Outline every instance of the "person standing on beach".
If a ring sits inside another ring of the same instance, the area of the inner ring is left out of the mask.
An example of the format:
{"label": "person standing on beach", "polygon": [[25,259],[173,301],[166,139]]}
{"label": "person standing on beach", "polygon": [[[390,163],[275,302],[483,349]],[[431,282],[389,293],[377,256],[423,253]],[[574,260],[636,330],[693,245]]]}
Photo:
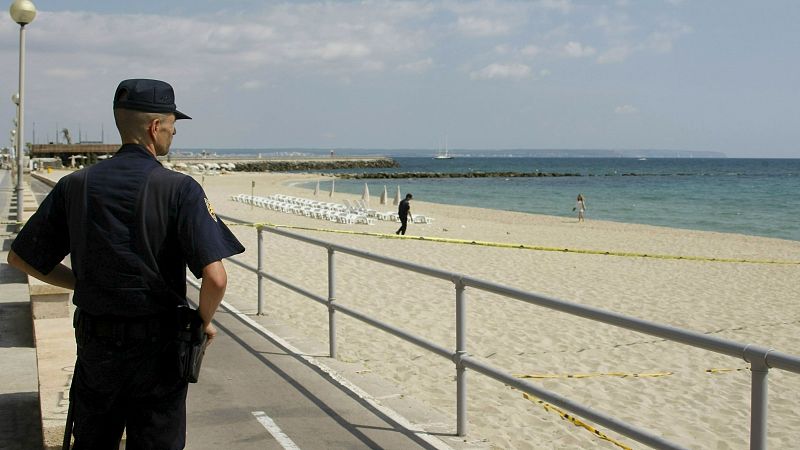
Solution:
{"label": "person standing on beach", "polygon": [[400,235],[405,235],[407,223],[409,217],[413,222],[413,217],[411,216],[410,203],[413,197],[412,193],[407,193],[404,200],[399,203],[398,212],[399,218],[401,222],[401,227],[397,230],[395,234]]}
{"label": "person standing on beach", "polygon": [[577,199],[577,203],[575,208],[573,208],[573,212],[577,210],[578,220],[578,222],[582,222],[585,221],[584,216],[584,215],[586,208],[586,204],[584,198],[582,194],[578,194]]}
{"label": "person standing on beach", "polygon": [[[128,448],[179,449],[185,448],[187,381],[178,375],[178,357],[176,346],[178,308],[186,306],[186,268],[202,280],[199,298],[199,313],[209,343],[217,335],[212,319],[227,287],[227,275],[221,260],[245,249],[215,213],[202,188],[193,178],[164,168],[155,157],[167,155],[175,132],[175,120],[191,118],[177,110],[172,86],[159,80],[135,79],[120,82],[113,101],[114,118],[123,144],[113,157],[61,178],[13,242],[8,258],[10,265],[46,282],[74,290],[77,356],[70,394],[70,422],[75,438],[74,449],[117,449],[125,429]],[[60,262],[69,253],[71,268]]]}

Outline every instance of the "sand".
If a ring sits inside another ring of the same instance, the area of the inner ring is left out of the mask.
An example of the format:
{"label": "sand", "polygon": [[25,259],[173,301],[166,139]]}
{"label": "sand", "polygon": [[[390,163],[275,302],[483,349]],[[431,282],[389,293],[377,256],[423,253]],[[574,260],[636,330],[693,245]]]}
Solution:
{"label": "sand", "polygon": [[[470,355],[515,374],[556,375],[618,373],[669,374],[655,377],[609,376],[532,379],[534,383],[580,403],[642,427],[690,448],[747,448],[749,439],[750,373],[744,361],[590,321],[472,289],[466,289],[468,317],[467,348]],[[296,231],[315,238],[582,304],[746,343],[754,343],[797,355],[800,315],[797,281],[800,277],[800,265],[647,258],[490,247],[310,231]],[[577,222],[575,218],[554,217],[434,204],[417,197],[412,204],[412,213],[434,217],[432,225],[409,224],[409,235],[523,244],[543,247],[731,259],[800,261],[800,242],[730,234],[598,221]],[[339,253],[336,260],[336,301],[450,348],[455,346],[455,292],[453,284]],[[455,372],[452,362],[340,314],[338,338],[339,360],[365,366],[369,372],[396,384],[398,391],[439,412],[441,421],[427,426],[429,432],[452,433],[455,429]],[[524,398],[521,393],[472,371],[468,376],[469,439],[481,441],[476,446],[496,448],[618,448]],[[218,213],[250,221],[328,229],[392,234],[399,224],[379,221],[376,225],[346,225],[255,208],[228,200],[229,195],[250,192],[253,180],[257,196],[278,193],[314,198],[311,190],[297,188],[296,183],[320,178],[315,175],[234,173],[202,179],[209,197]],[[266,271],[327,297],[327,250],[266,233]],[[272,283],[267,283],[267,317],[293,329],[313,346],[302,350],[323,355],[327,348],[327,313],[324,307]],[[769,447],[792,448],[800,441],[800,375],[776,370],[770,371]],[[256,312],[256,277],[229,263],[228,301],[247,314]],[[256,233],[252,227],[237,226],[232,229],[248,249],[242,259],[256,265]],[[645,447],[629,438],[599,427],[605,434],[632,448]],[[377,194],[370,201],[375,208],[388,211],[397,207],[379,204]],[[333,202],[360,197],[336,193]],[[374,194],[382,191],[382,183],[369,186]],[[317,199],[331,201],[326,191]],[[736,369],[709,373],[706,369]]]}

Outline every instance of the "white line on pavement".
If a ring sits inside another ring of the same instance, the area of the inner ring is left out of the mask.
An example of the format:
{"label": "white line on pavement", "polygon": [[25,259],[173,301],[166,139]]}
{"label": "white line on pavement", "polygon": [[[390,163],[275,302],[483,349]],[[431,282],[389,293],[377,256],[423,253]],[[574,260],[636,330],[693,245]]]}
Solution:
{"label": "white line on pavement", "polygon": [[[398,424],[438,450],[452,450],[451,446],[423,431],[415,431],[421,428],[390,408],[380,403],[376,398],[357,386],[335,371],[312,357],[306,355],[288,342],[270,331],[226,301],[222,301],[221,305],[225,309],[264,334],[287,350],[317,367],[335,382],[363,400]],[[198,284],[188,281],[198,289]]]}
{"label": "white line on pavement", "polygon": [[273,420],[262,411],[253,411],[252,414],[267,430],[285,450],[300,450],[298,446],[277,426]]}

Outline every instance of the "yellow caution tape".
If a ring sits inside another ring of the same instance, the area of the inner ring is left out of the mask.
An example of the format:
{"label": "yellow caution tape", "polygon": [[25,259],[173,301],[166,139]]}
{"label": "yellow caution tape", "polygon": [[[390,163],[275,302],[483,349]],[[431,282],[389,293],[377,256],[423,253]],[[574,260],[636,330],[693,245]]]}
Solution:
{"label": "yellow caution tape", "polygon": [[266,226],[309,231],[368,236],[397,239],[406,239],[455,244],[483,246],[502,248],[518,249],[553,252],[626,257],[651,258],[656,259],[732,263],[768,264],[789,265],[800,265],[800,261],[786,260],[765,260],[751,259],[721,258],[694,256],[670,255],[628,252],[546,247],[521,244],[456,239],[435,237],[415,236],[407,236],[383,233],[343,230],[263,223],[236,223],[231,225],[261,227]]}
{"label": "yellow caution tape", "polygon": [[515,374],[514,376],[518,378],[539,379],[576,379],[600,377],[634,378],[654,378],[670,376],[676,374],[673,372],[635,373],[612,372],[606,372],[602,373],[587,373],[565,374]]}
{"label": "yellow caution tape", "polygon": [[[513,376],[517,378],[530,379],[577,379],[601,377],[632,378],[656,378],[669,376],[677,374],[676,372],[668,371],[662,372],[640,373],[612,372],[585,373],[563,374],[514,374]],[[704,372],[709,373],[726,373],[749,370],[750,366],[739,368],[715,368],[705,369]]]}
{"label": "yellow caution tape", "polygon": [[523,397],[533,402],[541,405],[546,411],[557,413],[562,419],[570,421],[574,425],[586,429],[599,438],[609,442],[625,450],[632,450],[632,448],[610,437],[603,432],[592,426],[582,421],[576,417],[538,398],[523,392]]}
{"label": "yellow caution tape", "polygon": [[[623,449],[632,450],[630,447],[610,437],[603,432],[561,409],[527,393],[523,393],[523,397],[542,406],[546,411],[556,413],[564,420],[568,420],[574,425],[583,428],[592,433],[597,437],[613,444]],[[519,374],[513,375],[518,378],[539,379],[568,378],[576,379],[580,378],[601,377],[607,376],[625,378],[640,378],[649,377],[653,378],[673,375],[673,372],[637,373],[609,372],[605,373],[569,374]],[[704,370],[707,373],[726,373],[749,370],[748,366],[743,368],[713,368]]]}
{"label": "yellow caution tape", "polygon": [[708,373],[726,373],[744,371],[750,370],[750,367],[744,367],[742,368],[716,368],[706,369],[705,372]]}

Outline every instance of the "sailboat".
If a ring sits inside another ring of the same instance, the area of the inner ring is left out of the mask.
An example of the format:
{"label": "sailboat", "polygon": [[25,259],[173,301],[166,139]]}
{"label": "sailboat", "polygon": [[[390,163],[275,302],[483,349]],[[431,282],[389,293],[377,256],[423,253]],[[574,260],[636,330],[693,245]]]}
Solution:
{"label": "sailboat", "polygon": [[454,157],[453,155],[449,154],[447,144],[447,138],[445,138],[445,144],[443,153],[441,150],[432,158],[435,159],[453,159]]}

